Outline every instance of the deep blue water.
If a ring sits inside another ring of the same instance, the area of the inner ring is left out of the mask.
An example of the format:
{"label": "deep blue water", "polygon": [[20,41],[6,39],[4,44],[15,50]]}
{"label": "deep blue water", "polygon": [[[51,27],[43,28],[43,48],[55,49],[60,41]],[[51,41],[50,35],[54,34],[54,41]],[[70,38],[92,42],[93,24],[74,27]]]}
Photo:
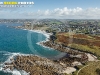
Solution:
{"label": "deep blue water", "polygon": [[[42,34],[26,30],[18,29],[16,29],[8,27],[7,28],[7,24],[0,24],[0,64],[2,64],[4,62],[13,54],[19,53],[20,54],[33,54],[45,57],[52,58],[56,56],[61,54],[61,52],[59,52],[59,51],[48,48],[46,48],[37,44],[37,42],[39,42],[44,40],[47,38]],[[12,74],[5,73],[1,71],[0,70],[0,75],[10,75]],[[20,25],[18,24],[10,24],[14,26],[15,25]]]}

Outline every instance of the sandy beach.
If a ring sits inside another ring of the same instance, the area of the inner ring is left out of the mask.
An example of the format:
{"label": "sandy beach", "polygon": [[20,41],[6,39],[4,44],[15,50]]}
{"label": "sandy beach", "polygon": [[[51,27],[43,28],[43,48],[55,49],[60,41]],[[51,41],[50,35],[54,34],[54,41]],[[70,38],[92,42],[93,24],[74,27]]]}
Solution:
{"label": "sandy beach", "polygon": [[50,36],[51,34],[52,36],[52,33],[48,33],[44,31],[40,30],[30,30],[28,31],[33,31],[34,32],[43,34],[43,35],[47,37],[45,38],[49,38]]}

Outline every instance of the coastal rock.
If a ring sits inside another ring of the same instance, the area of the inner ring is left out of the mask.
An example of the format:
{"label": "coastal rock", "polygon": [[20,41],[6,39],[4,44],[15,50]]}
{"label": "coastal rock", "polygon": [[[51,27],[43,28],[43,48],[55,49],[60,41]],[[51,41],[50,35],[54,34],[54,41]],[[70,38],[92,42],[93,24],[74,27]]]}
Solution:
{"label": "coastal rock", "polygon": [[38,56],[34,56],[30,55],[31,56],[16,56],[16,59],[10,63],[5,63],[6,67],[3,68],[5,69],[10,68],[10,70],[16,69],[21,70],[23,70],[27,72],[28,73],[30,73],[30,75],[57,75],[64,74],[62,73],[66,71],[63,71],[67,69],[67,66],[62,65],[58,62],[55,62],[46,58],[42,58]]}
{"label": "coastal rock", "polygon": [[[80,51],[74,50],[64,46],[63,44],[53,43],[52,41],[46,41],[46,42],[42,42],[41,44],[42,44],[46,46],[61,51],[61,52],[64,52],[68,54],[70,58],[72,58],[72,59],[77,59],[79,62],[82,61],[83,62],[83,61],[88,61],[88,56],[84,52],[80,52]],[[68,56],[67,56],[68,57]],[[67,58],[68,59],[68,58]],[[80,59],[80,60],[79,60]]]}

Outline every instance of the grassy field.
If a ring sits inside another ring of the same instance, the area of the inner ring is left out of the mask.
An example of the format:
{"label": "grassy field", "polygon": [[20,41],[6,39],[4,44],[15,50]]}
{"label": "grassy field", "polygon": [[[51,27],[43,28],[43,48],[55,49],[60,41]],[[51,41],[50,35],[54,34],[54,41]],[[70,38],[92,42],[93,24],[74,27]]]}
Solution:
{"label": "grassy field", "polygon": [[[95,36],[83,34],[78,34],[70,33],[72,34],[66,33],[59,33],[55,36],[57,36],[56,42],[60,43],[71,48],[78,50],[87,52],[95,54],[100,60],[100,36],[95,35]],[[95,62],[97,61],[93,61],[91,62],[85,63],[85,65],[80,66],[76,66],[80,69],[75,72],[71,74],[68,75],[100,75],[100,61]],[[67,75],[66,73],[65,75]]]}
{"label": "grassy field", "polygon": [[78,75],[100,75],[100,61],[96,62],[98,61],[93,61],[95,62],[89,62],[86,67],[85,67],[79,71]]}
{"label": "grassy field", "polygon": [[90,46],[85,45],[77,44],[72,43],[74,44],[68,44],[69,47],[80,50],[92,53],[96,55],[96,56],[100,56],[100,47],[94,46],[88,47]]}
{"label": "grassy field", "polygon": [[54,24],[59,25],[63,23],[59,21],[58,21],[50,21],[49,24]]}
{"label": "grassy field", "polygon": [[50,27],[44,26],[40,26],[42,27],[37,26],[33,29],[38,30],[45,30],[49,28]]}
{"label": "grassy field", "polygon": [[58,33],[57,36],[57,40],[56,41],[61,43],[67,46],[78,50],[92,53],[96,55],[96,57],[97,55],[99,59],[100,57],[100,36],[93,36],[82,34],[73,34],[69,35],[68,33]]}

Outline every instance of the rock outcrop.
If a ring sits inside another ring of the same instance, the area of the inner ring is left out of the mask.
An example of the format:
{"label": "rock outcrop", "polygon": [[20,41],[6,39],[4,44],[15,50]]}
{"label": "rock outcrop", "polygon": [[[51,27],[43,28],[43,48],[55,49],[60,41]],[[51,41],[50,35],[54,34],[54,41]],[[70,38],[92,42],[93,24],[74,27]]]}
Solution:
{"label": "rock outcrop", "polygon": [[63,73],[67,68],[67,66],[62,65],[58,62],[55,62],[46,58],[42,58],[38,56],[34,56],[30,55],[31,56],[16,56],[16,60],[15,58],[11,63],[5,63],[6,67],[5,65],[4,69],[10,68],[10,70],[16,69],[20,70],[24,70],[25,71],[31,75],[58,75],[63,74]]}

